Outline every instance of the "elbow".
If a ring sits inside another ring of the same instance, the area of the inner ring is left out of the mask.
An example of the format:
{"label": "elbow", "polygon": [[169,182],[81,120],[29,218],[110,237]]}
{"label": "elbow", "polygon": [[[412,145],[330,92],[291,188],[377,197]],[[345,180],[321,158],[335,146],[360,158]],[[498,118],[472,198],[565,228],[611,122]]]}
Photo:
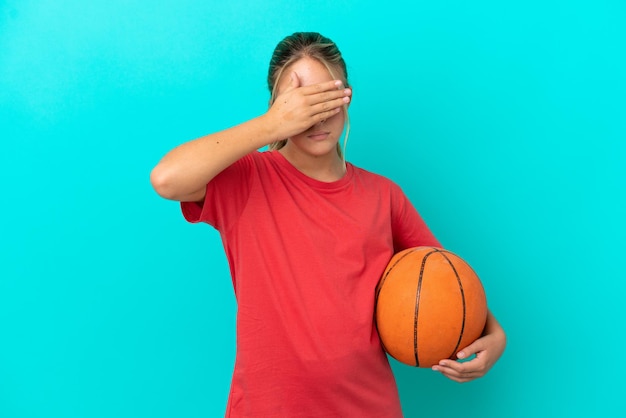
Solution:
{"label": "elbow", "polygon": [[198,202],[204,199],[207,183],[202,180],[199,181],[189,177],[185,170],[178,166],[159,163],[153,169],[150,174],[150,181],[153,188],[158,195],[168,200],[179,201],[189,201]]}
{"label": "elbow", "polygon": [[150,181],[153,188],[159,196],[169,200],[175,200],[175,194],[172,187],[172,180],[171,176],[166,169],[159,165],[155,166],[150,174]]}

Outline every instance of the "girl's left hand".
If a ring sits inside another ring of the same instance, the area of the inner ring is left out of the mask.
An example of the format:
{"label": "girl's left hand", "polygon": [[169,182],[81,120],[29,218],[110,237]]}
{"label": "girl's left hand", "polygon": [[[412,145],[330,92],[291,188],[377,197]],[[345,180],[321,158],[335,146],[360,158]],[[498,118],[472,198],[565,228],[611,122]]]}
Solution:
{"label": "girl's left hand", "polygon": [[450,379],[460,383],[464,383],[482,377],[487,373],[500,357],[504,351],[506,344],[506,336],[503,330],[491,313],[488,313],[487,322],[483,336],[457,353],[457,357],[462,360],[476,354],[474,359],[464,362],[447,359],[442,360],[436,365],[432,367],[432,370],[440,372]]}

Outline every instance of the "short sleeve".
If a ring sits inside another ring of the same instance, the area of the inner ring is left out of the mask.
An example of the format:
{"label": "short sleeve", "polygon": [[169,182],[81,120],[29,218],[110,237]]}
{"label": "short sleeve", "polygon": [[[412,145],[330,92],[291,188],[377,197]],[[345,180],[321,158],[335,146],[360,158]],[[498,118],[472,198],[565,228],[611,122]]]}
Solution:
{"label": "short sleeve", "polygon": [[391,195],[392,209],[392,231],[393,235],[394,251],[398,252],[405,249],[420,246],[426,246],[441,247],[441,245],[412,204],[397,184],[392,184]]}
{"label": "short sleeve", "polygon": [[222,171],[207,184],[205,197],[203,203],[193,202],[181,202],[181,208],[184,218],[189,222],[194,223],[203,222],[211,225],[220,231],[224,231],[234,224],[244,209],[249,196],[253,177],[254,158],[253,153],[246,156],[237,161]]}

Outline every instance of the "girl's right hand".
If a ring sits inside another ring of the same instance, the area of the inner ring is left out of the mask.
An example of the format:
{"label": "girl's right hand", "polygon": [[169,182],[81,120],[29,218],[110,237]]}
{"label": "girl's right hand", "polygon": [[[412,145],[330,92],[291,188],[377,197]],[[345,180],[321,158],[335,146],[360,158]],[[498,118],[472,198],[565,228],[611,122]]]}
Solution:
{"label": "girl's right hand", "polygon": [[286,139],[294,135],[304,132],[312,126],[335,115],[340,112],[342,107],[350,102],[351,88],[342,88],[343,84],[340,80],[335,80],[303,87],[300,87],[300,81],[296,73],[292,71],[289,88],[277,97],[266,114],[271,126],[279,140]]}

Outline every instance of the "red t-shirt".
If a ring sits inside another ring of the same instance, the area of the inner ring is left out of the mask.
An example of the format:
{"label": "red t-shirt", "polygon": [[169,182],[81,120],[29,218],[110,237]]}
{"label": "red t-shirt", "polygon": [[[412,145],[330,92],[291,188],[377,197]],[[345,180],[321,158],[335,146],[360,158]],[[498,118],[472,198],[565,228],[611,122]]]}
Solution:
{"label": "red t-shirt", "polygon": [[253,152],[227,168],[207,185],[204,206],[188,202],[182,203],[183,214],[189,222],[207,222],[220,231],[230,268],[238,306],[237,321],[237,353],[226,417],[402,417],[396,384],[386,356],[381,347],[373,320],[375,287],[394,252],[418,245],[440,246],[438,242],[398,186],[386,178],[347,164],[347,173],[340,180],[328,183],[315,180],[301,173],[278,152]]}

